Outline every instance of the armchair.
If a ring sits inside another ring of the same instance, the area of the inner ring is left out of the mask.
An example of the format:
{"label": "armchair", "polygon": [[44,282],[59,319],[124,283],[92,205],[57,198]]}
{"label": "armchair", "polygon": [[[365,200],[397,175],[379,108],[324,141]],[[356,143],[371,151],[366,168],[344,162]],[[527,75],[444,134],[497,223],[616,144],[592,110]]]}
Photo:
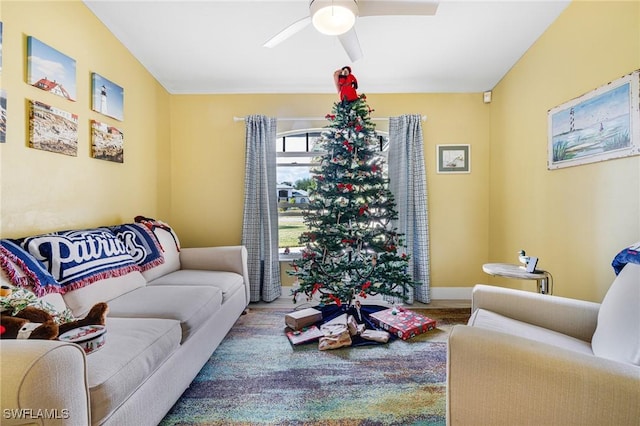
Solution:
{"label": "armchair", "polygon": [[456,325],[450,333],[447,366],[447,425],[640,425],[640,265],[628,263],[614,281],[601,304],[554,296],[484,285],[475,285],[472,298],[472,315],[467,325]]}

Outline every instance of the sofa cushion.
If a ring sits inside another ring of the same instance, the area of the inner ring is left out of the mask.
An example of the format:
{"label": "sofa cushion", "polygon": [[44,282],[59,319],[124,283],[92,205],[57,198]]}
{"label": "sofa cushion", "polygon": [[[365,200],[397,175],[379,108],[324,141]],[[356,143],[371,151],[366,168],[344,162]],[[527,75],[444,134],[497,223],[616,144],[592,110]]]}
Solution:
{"label": "sofa cushion", "polygon": [[520,321],[483,309],[476,309],[468,321],[468,325],[505,333],[522,337],[532,340],[558,346],[566,349],[591,355],[593,354],[589,343],[557,332]]}
{"label": "sofa cushion", "polygon": [[147,270],[143,271],[143,275],[148,282],[152,281],[162,276],[180,269],[179,246],[179,241],[177,236],[174,232],[170,232],[161,228],[156,228],[152,231],[155,234],[162,249],[162,253],[164,258],[164,262]]}
{"label": "sofa cushion", "polygon": [[600,306],[597,325],[592,341],[594,355],[640,366],[640,265],[632,263],[627,263],[611,285]]}
{"label": "sofa cushion", "polygon": [[160,318],[173,319],[179,321],[182,328],[182,337],[181,342],[183,342],[193,333],[210,317],[215,314],[222,304],[222,292],[219,288],[200,286],[146,286],[123,295],[109,302],[109,315],[113,317],[152,318]]}
{"label": "sofa cushion", "polygon": [[140,271],[134,271],[122,276],[109,278],[95,282],[91,285],[68,292],[63,295],[64,301],[76,317],[83,317],[91,308],[95,304],[101,302],[106,302],[109,304],[111,300],[138,288],[145,286],[146,282]]}
{"label": "sofa cushion", "polygon": [[108,318],[106,324],[106,343],[101,349],[92,353],[87,356],[88,383],[90,392],[91,416],[93,424],[100,424],[124,402],[180,346],[181,330],[178,321],[163,319],[140,319]]}
{"label": "sofa cushion", "polygon": [[217,271],[195,270],[179,270],[163,276],[150,282],[149,285],[177,285],[200,286],[210,286],[218,288],[222,291],[223,297],[223,303],[238,290],[244,291],[244,281],[242,276],[233,272]]}

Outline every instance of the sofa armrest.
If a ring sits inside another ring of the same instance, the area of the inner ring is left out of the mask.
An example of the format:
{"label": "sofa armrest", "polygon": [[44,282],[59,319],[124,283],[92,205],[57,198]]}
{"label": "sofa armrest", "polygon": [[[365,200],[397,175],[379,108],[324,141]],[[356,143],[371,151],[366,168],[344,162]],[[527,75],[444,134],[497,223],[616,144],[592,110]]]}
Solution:
{"label": "sofa armrest", "polygon": [[250,294],[249,279],[247,261],[247,251],[245,246],[238,245],[236,246],[202,247],[196,248],[181,248],[180,255],[180,259],[181,269],[210,270],[232,272],[236,273],[242,276],[244,281],[246,292],[246,300],[248,305],[250,298]]}
{"label": "sofa armrest", "polygon": [[504,316],[548,329],[589,342],[595,332],[600,304],[591,302],[500,287],[485,285],[476,285],[473,290],[472,299],[472,312],[478,309],[483,309],[497,313]]}
{"label": "sofa armrest", "polygon": [[78,345],[56,341],[40,340],[2,340],[0,344],[1,373],[2,381],[0,386],[1,394],[1,425],[21,425],[34,423],[52,425],[90,425],[90,408],[87,375],[86,357],[83,351]]}
{"label": "sofa armrest", "polygon": [[457,325],[450,332],[447,365],[447,425],[489,424],[496,425],[637,425],[640,418],[640,367],[571,351],[519,337],[481,328]]}

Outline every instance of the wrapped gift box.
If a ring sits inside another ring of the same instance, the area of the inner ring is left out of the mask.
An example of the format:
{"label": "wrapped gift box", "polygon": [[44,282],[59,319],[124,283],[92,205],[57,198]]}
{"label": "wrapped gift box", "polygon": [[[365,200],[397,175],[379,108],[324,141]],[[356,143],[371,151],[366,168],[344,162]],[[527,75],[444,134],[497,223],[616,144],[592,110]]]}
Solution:
{"label": "wrapped gift box", "polygon": [[290,313],[285,316],[285,324],[289,327],[294,330],[299,330],[303,328],[314,324],[317,322],[322,320],[322,312],[316,309],[312,308],[302,309],[303,310],[294,311]]}
{"label": "wrapped gift box", "polygon": [[312,327],[304,328],[301,330],[291,331],[287,331],[286,334],[291,344],[296,345],[307,343],[315,341],[324,336],[323,332],[316,326],[310,326]]}
{"label": "wrapped gift box", "polygon": [[370,318],[378,327],[395,335],[403,340],[405,340],[433,329],[436,327],[436,321],[425,316],[417,313],[411,310],[395,307],[370,314]]}

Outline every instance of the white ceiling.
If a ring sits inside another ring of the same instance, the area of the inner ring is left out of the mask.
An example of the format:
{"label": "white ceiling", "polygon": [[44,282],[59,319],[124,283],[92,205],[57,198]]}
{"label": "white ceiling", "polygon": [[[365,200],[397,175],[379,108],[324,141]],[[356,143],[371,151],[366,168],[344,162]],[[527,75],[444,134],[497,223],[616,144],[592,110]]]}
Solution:
{"label": "white ceiling", "polygon": [[295,21],[308,15],[308,0],[269,1],[265,0],[241,0],[231,1],[209,0],[184,1],[174,0],[83,0],[86,5],[162,85],[172,94],[259,93],[330,93],[334,91],[332,72],[345,65],[351,65],[361,93],[421,93],[480,92],[491,90],[567,6],[571,0],[498,0],[441,0],[435,16],[392,16],[359,18],[355,27],[365,57],[351,64],[337,38],[320,34],[311,25],[271,50],[261,46],[272,36]]}

